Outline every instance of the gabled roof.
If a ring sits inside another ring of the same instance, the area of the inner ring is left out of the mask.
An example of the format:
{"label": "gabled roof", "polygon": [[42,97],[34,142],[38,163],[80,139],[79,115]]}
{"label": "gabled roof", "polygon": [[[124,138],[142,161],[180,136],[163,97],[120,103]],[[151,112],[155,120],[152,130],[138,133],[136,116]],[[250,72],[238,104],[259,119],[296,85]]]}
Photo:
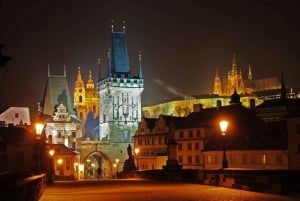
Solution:
{"label": "gabled roof", "polygon": [[70,115],[76,115],[76,113],[74,109],[67,81],[66,76],[48,75],[48,79],[46,85],[44,93],[43,106],[43,114],[52,115],[53,115],[56,107],[57,106],[62,103],[64,105],[65,105]]}
{"label": "gabled roof", "polygon": [[67,147],[63,144],[48,144],[49,149],[54,149],[55,153],[55,155],[79,155],[80,153],[76,151],[74,150],[76,149],[72,149]]}

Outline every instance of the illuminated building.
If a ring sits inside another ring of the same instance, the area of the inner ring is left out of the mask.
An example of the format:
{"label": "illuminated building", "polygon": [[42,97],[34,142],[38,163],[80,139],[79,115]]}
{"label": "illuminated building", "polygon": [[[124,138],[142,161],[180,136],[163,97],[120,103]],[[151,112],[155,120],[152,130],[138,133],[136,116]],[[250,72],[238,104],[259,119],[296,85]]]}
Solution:
{"label": "illuminated building", "polygon": [[275,77],[253,80],[252,69],[251,71],[251,66],[249,65],[248,75],[248,79],[244,81],[242,74],[242,70],[237,68],[236,58],[235,53],[233,56],[232,65],[230,69],[228,70],[227,75],[224,79],[221,79],[217,70],[216,75],[214,81],[213,94],[216,94],[222,96],[229,96],[234,92],[232,91],[237,91],[237,93],[241,95],[252,94],[259,91],[263,91],[276,89],[280,89],[281,85],[277,78]]}
{"label": "illuminated building", "polygon": [[131,75],[125,35],[125,29],[121,32],[112,32],[112,48],[108,55],[109,57],[108,75],[104,78],[99,78],[97,85],[99,91],[101,103],[99,107],[100,109],[100,140],[106,140],[119,143],[131,143],[133,134],[134,134],[141,119],[141,97],[144,87],[144,83],[142,75],[141,60],[141,54],[139,54],[139,70],[138,75]]}
{"label": "illuminated building", "polygon": [[[137,75],[132,75],[128,57],[126,40],[125,35],[125,27],[123,27],[123,31],[119,32],[114,31],[112,26],[112,46],[108,53],[108,60],[107,75],[103,76],[101,73],[100,59],[98,62],[99,72],[98,77],[98,81],[96,85],[96,89],[99,95],[99,99],[98,103],[99,107],[99,123],[91,128],[95,131],[97,131],[95,136],[82,138],[78,150],[81,154],[81,164],[84,166],[82,178],[107,178],[111,177],[115,174],[114,169],[114,162],[119,158],[118,169],[122,171],[125,160],[128,158],[126,152],[128,145],[133,145],[133,136],[137,128],[142,116],[141,107],[141,97],[144,87],[144,82],[142,74],[141,57],[141,53],[139,53],[139,67]],[[84,101],[82,101],[82,109],[84,106]],[[73,90],[79,92],[78,89]],[[83,86],[82,82],[79,82]],[[79,80],[77,76],[77,81]]]}
{"label": "illuminated building", "polygon": [[[178,97],[171,101],[149,106],[143,106],[142,110],[145,117],[152,118],[157,118],[161,115],[186,116],[195,110],[195,104],[202,108],[216,107],[220,103],[225,106],[230,104],[230,96],[235,90],[240,96],[241,104],[248,108],[252,107],[251,102],[254,101],[254,106],[260,105],[264,100],[280,98],[282,90],[281,89],[281,84],[276,77],[270,77],[259,79],[253,79],[252,71],[250,64],[249,67],[247,79],[243,78],[241,69],[238,69],[235,56],[234,54],[232,65],[224,79],[220,77],[218,70],[216,72],[215,78],[214,80],[212,94],[189,95],[184,97]],[[286,88],[286,97],[293,99],[299,98],[299,90],[292,88]]]}
{"label": "illuminated building", "polygon": [[[77,79],[75,82],[73,96],[74,94],[74,106],[76,109],[77,114],[82,123],[84,137],[88,137],[93,138],[94,135],[90,134],[91,130],[85,130],[86,120],[87,122],[88,116],[89,115],[91,115],[93,120],[99,117],[99,95],[96,89],[94,82],[92,78],[92,73],[93,72],[89,71],[88,79],[86,85],[85,84],[82,78],[81,72],[80,71],[80,67],[78,67],[78,70]],[[98,65],[100,65],[100,61],[98,58]]]}
{"label": "illuminated building", "polygon": [[167,156],[167,149],[166,140],[169,134],[171,121],[174,125],[175,129],[175,138],[177,145],[177,152],[178,162],[183,168],[194,169],[220,169],[222,165],[223,143],[221,132],[219,126],[219,121],[225,117],[229,122],[226,139],[226,150],[229,168],[266,169],[288,169],[287,142],[287,138],[281,135],[285,129],[284,124],[271,123],[267,123],[256,116],[255,108],[247,108],[241,105],[240,98],[236,91],[231,97],[230,105],[214,107],[204,109],[196,110],[185,117],[180,117],[160,115],[160,118],[143,118],[135,135],[135,146],[140,149],[139,157],[140,169],[160,169],[162,164],[167,162],[158,160]]}

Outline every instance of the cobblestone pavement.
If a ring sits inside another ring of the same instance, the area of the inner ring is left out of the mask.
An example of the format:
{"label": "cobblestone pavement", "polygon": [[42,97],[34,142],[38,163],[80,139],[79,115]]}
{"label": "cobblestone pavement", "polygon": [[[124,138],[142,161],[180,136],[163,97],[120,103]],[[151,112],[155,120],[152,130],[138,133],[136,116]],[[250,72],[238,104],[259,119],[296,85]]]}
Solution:
{"label": "cobblestone pavement", "polygon": [[299,201],[300,198],[276,195],[233,189],[197,184],[181,183],[154,181],[150,180],[130,179],[128,180],[108,180],[65,182],[56,182],[51,186],[47,187],[47,188],[39,201],[119,201]]}

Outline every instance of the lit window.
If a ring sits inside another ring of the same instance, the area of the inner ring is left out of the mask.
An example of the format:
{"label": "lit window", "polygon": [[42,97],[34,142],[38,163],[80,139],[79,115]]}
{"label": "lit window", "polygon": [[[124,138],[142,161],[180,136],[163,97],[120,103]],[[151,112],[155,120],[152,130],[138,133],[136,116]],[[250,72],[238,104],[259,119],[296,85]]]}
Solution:
{"label": "lit window", "polygon": [[261,160],[262,164],[266,164],[267,163],[267,159],[266,154],[262,154],[261,156]]}
{"label": "lit window", "polygon": [[211,164],[212,162],[212,157],[213,156],[209,155],[207,157],[207,163]]}

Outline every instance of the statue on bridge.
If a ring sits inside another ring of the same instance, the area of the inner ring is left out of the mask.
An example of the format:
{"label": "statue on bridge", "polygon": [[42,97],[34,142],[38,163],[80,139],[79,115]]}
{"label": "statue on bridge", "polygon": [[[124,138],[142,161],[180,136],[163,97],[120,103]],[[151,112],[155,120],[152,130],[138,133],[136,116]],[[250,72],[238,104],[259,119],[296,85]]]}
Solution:
{"label": "statue on bridge", "polygon": [[134,158],[132,154],[132,148],[130,144],[129,144],[127,148],[128,159],[126,159],[124,163],[123,172],[129,171],[133,171],[137,169],[136,168],[134,161]]}

